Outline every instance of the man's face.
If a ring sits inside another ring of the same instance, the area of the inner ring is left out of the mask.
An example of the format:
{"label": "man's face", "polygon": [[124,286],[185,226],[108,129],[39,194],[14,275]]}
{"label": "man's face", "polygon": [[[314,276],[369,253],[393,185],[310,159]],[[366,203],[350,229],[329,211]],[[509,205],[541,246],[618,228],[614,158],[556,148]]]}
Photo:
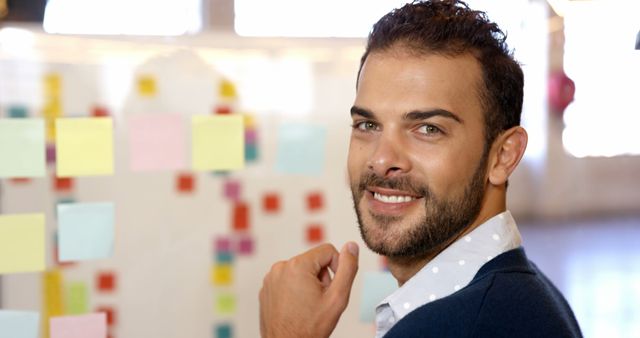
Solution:
{"label": "man's face", "polygon": [[418,257],[434,254],[475,220],[482,206],[486,176],[487,157],[484,153],[484,121],[482,108],[478,93],[482,82],[480,64],[470,55],[451,57],[411,54],[397,51],[370,53],[361,71],[355,102],[351,112],[353,123],[348,162],[351,189],[363,239],[372,251],[391,257]]}

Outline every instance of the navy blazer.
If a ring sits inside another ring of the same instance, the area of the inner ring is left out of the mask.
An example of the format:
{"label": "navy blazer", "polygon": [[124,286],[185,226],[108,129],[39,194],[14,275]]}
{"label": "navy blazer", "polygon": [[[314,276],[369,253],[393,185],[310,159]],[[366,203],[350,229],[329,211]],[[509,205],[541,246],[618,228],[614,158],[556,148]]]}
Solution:
{"label": "navy blazer", "polygon": [[523,338],[530,337],[582,337],[577,321],[570,307],[560,292],[534,264],[528,260],[522,247],[506,252],[496,257],[482,266],[469,285],[451,295],[426,304],[413,311],[396,323],[384,337],[389,338],[434,337],[440,338],[449,337]]}

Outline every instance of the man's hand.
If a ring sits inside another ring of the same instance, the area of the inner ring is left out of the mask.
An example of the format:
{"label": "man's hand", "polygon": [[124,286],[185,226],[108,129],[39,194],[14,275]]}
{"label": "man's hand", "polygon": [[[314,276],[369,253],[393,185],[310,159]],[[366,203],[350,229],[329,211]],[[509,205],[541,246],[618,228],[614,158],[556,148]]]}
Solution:
{"label": "man's hand", "polygon": [[[260,321],[261,337],[266,338],[325,338],[330,336],[348,303],[351,289],[358,267],[358,247],[356,243],[350,242],[344,245],[340,253],[331,244],[323,244],[312,249],[287,261],[282,261],[273,265],[269,273],[265,276],[262,288],[260,292]],[[328,269],[334,273],[333,279]]]}

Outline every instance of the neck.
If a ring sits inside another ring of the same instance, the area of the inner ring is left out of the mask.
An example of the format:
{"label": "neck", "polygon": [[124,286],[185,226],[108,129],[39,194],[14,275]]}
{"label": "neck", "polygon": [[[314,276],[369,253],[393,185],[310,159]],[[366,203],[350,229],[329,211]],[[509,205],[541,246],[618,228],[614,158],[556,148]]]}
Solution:
{"label": "neck", "polygon": [[485,194],[480,211],[478,215],[473,222],[456,235],[424,255],[409,257],[388,257],[387,260],[389,270],[397,281],[400,287],[417,273],[427,264],[436,257],[450,245],[462,237],[466,235],[491,218],[507,210],[506,209],[505,186],[498,187],[489,185]]}

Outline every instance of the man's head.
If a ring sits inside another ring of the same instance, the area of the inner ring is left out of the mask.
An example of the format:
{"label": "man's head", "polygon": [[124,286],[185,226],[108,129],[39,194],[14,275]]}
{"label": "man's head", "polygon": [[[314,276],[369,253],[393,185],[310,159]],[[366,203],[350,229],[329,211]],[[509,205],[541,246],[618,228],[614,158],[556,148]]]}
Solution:
{"label": "man's head", "polygon": [[370,35],[358,76],[356,101],[351,112],[354,123],[349,155],[349,171],[354,202],[363,238],[372,250],[389,257],[418,257],[436,253],[480,219],[502,211],[507,178],[519,161],[526,145],[526,133],[519,126],[523,92],[523,76],[520,67],[512,58],[504,42],[504,36],[496,25],[488,21],[483,13],[471,10],[465,4],[454,1],[428,1],[409,4],[386,15],[376,23]]}

